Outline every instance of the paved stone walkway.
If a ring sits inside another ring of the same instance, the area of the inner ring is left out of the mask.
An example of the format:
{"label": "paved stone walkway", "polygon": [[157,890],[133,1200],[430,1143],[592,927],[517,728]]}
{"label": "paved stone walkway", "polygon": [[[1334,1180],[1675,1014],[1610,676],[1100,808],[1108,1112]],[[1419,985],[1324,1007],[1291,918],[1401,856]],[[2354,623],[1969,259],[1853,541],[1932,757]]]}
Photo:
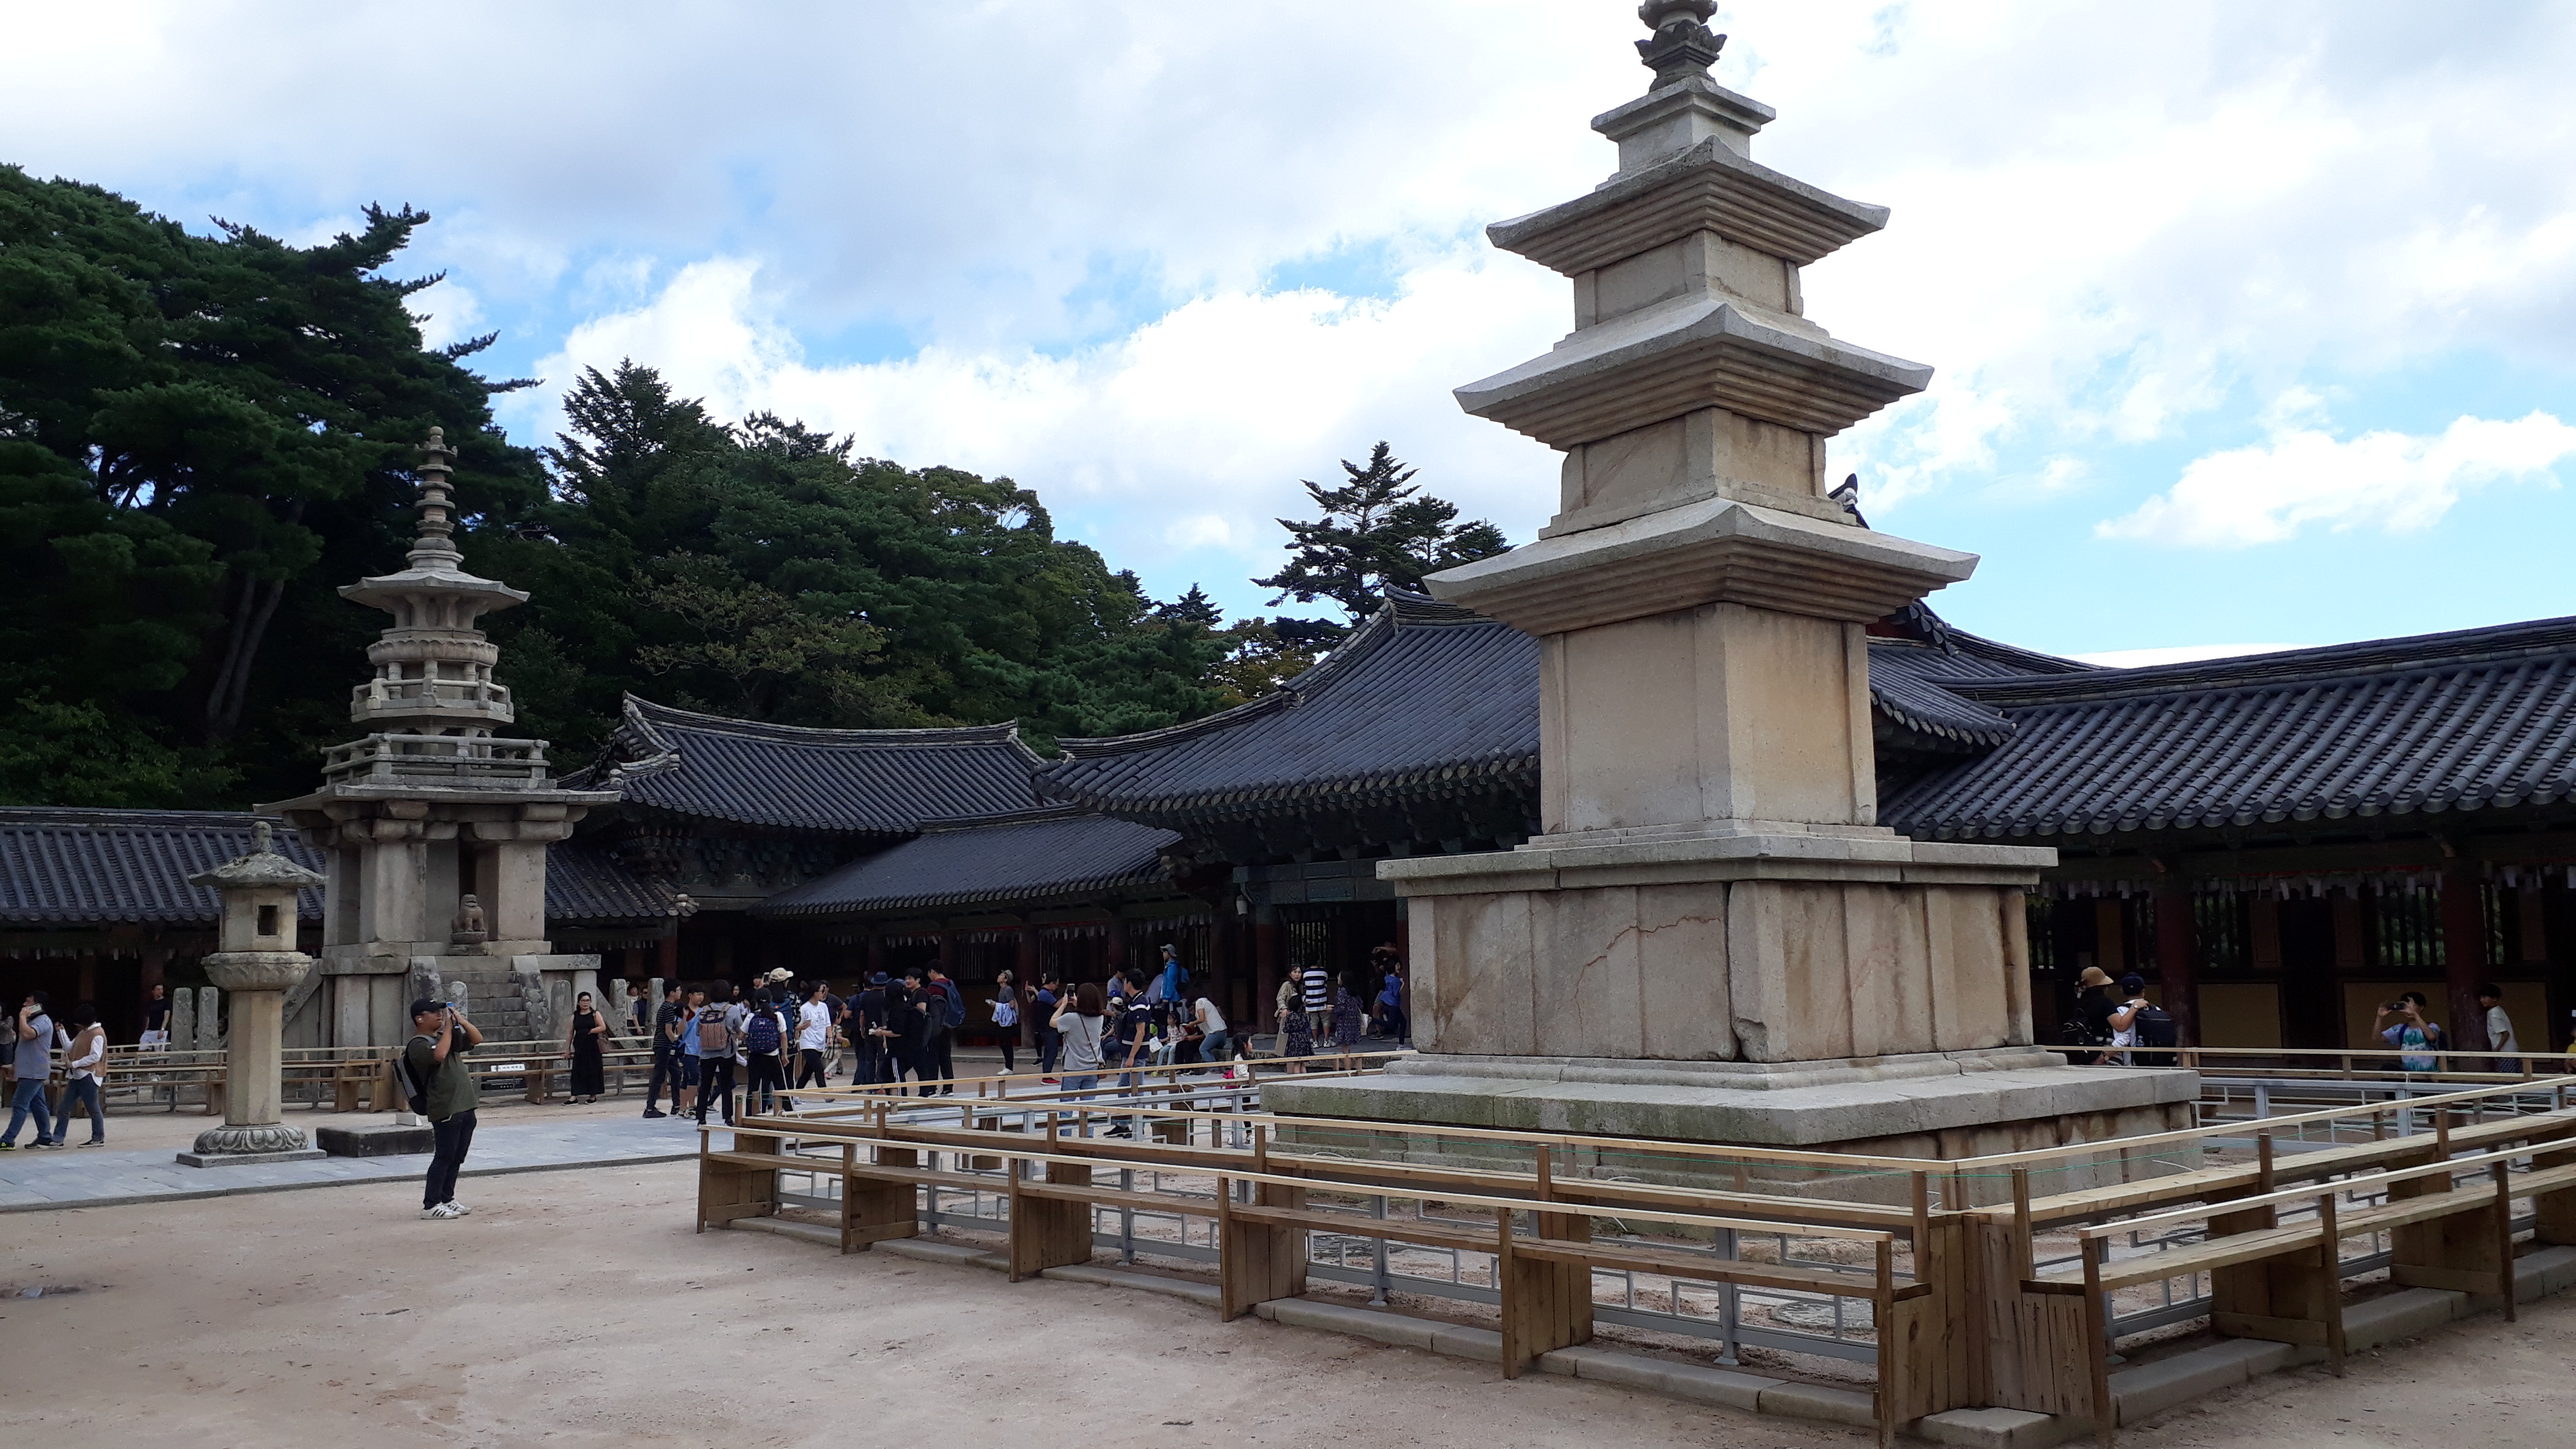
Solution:
{"label": "paved stone walkway", "polygon": [[[342,1183],[422,1178],[429,1160],[427,1154],[366,1158],[331,1157],[312,1161],[197,1169],[178,1164],[170,1146],[150,1149],[24,1149],[0,1155],[0,1212],[93,1207],[327,1186]],[[465,1177],[590,1166],[618,1166],[694,1157],[699,1139],[692,1121],[619,1116],[528,1122],[480,1123],[463,1173]]]}

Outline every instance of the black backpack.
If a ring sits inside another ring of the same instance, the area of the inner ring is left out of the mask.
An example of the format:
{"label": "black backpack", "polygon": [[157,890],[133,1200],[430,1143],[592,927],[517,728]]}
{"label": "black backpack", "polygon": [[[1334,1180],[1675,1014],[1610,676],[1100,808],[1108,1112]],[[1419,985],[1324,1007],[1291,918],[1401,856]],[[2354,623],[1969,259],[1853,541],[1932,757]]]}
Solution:
{"label": "black backpack", "polygon": [[2059,1034],[2064,1045],[2081,1049],[2095,1049],[2110,1046],[2111,1039],[2109,1035],[2100,1031],[2086,1018],[2075,1017],[2064,1020],[2059,1029]]}
{"label": "black backpack", "polygon": [[[407,1104],[409,1112],[426,1117],[428,1109],[426,1095],[427,1081],[415,1081],[408,1058],[409,1047],[407,1043],[392,1059],[391,1067],[395,1083]],[[425,1037],[415,1037],[415,1041],[430,1039]]]}
{"label": "black backpack", "polygon": [[2178,1032],[2173,1018],[2160,1007],[2150,1004],[2139,1008],[2134,1015],[2133,1022],[2136,1044],[2141,1047],[2158,1048],[2172,1048],[2178,1045]]}

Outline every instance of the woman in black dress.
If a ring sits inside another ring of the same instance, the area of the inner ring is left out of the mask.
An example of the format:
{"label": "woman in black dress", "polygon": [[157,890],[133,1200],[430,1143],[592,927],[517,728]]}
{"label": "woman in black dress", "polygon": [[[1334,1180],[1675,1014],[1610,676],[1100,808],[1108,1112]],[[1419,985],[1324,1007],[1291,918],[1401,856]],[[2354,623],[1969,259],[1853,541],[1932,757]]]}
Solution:
{"label": "woman in black dress", "polygon": [[594,1009],[592,993],[584,992],[579,994],[571,1026],[569,1040],[572,1053],[569,1098],[574,1103],[596,1101],[604,1090],[604,1047],[607,1031],[606,1018]]}

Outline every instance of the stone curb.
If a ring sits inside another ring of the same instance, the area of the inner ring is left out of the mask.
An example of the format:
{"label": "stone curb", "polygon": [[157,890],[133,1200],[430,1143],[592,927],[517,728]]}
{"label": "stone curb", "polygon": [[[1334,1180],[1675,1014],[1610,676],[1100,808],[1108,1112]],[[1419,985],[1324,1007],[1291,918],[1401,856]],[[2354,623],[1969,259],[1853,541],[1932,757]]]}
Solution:
{"label": "stone curb", "polygon": [[[965,1245],[918,1239],[890,1239],[870,1245],[868,1251],[921,1260],[971,1266],[1006,1272],[1009,1268],[1008,1259],[983,1249]],[[839,1238],[836,1229],[831,1231],[830,1242],[837,1248]]]}
{"label": "stone curb", "polygon": [[1758,1413],[1764,1391],[1786,1386],[1787,1381],[1739,1371],[1655,1359],[1629,1353],[1586,1345],[1552,1351],[1539,1357],[1543,1371],[1630,1387]]}
{"label": "stone curb", "polygon": [[[386,1174],[283,1183],[254,1184],[78,1199],[0,1204],[0,1213],[80,1210],[188,1201],[229,1196],[388,1183],[419,1182],[420,1171]],[[461,1179],[578,1169],[639,1166],[697,1159],[699,1153],[693,1148],[680,1152],[477,1168],[469,1166],[460,1172]],[[383,1161],[379,1158],[350,1160]]]}
{"label": "stone curb", "polygon": [[1180,1298],[1211,1308],[1221,1308],[1222,1294],[1215,1285],[1143,1272],[1087,1265],[1068,1265],[1043,1269],[1040,1276],[1051,1279],[1126,1289]]}

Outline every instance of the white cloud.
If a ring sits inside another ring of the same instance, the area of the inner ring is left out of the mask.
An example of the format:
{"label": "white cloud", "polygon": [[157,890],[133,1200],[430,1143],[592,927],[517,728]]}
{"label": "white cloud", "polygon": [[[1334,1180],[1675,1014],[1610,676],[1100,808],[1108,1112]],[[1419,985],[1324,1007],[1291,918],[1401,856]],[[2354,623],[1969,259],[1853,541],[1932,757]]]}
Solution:
{"label": "white cloud", "polygon": [[2537,410],[2513,422],[2461,416],[2438,435],[2420,436],[2378,430],[2344,441],[2313,427],[2282,427],[2264,444],[2210,454],[2190,462],[2173,488],[2144,502],[2134,512],[2096,525],[2097,536],[2203,547],[2239,547],[2287,540],[2311,525],[2337,530],[2371,527],[2393,534],[2421,530],[2439,521],[2467,488],[2491,482],[2540,478],[2576,451],[2576,428]]}
{"label": "white cloud", "polygon": [[[428,42],[401,7],[100,3],[18,9],[0,115],[10,161],[107,184],[190,222],[212,211],[296,235],[376,201],[434,213],[404,267],[449,270],[481,316],[444,304],[439,329],[503,329],[493,368],[565,381],[567,362],[650,361],[729,412],[762,405],[848,430],[892,456],[1014,473],[1149,571],[1269,558],[1294,483],[1387,436],[1437,490],[1525,536],[1554,504],[1550,454],[1456,412],[1447,389],[1521,361],[1568,325],[1561,281],[1481,246],[1482,224],[1579,195],[1604,177],[1612,154],[1582,123],[1642,89],[1630,0],[1331,0],[1217,11],[1158,0],[1034,0],[930,6],[626,4],[615,12],[456,0]],[[1895,211],[1890,229],[1809,270],[1810,314],[1851,341],[1936,365],[1933,390],[1836,440],[1832,472],[1861,471],[1874,521],[1994,473],[2043,475],[2030,496],[2105,484],[2053,462],[2174,436],[2249,394],[2279,398],[2316,367],[2380,368],[2463,352],[2576,367],[2576,112],[2561,95],[2576,58],[2576,6],[2489,7],[2474,25],[2427,25],[2420,7],[2371,0],[2181,1],[2154,10],[2053,0],[1749,0],[1726,7],[1720,78],[1781,110],[1755,147],[1767,165]],[[1382,303],[1261,290],[1275,268],[1352,252],[1385,255],[1398,280]],[[525,442],[545,437],[547,401],[521,394],[505,413]],[[2254,521],[2294,529],[2308,516],[2289,505]],[[886,350],[902,361],[852,369],[831,362]],[[119,76],[116,104],[98,103],[96,75]],[[856,331],[896,343],[839,348]]]}
{"label": "white cloud", "polygon": [[674,387],[727,418],[765,407],[854,439],[861,454],[1011,476],[1040,490],[1063,530],[1091,538],[1166,594],[1199,579],[1238,610],[1251,606],[1242,577],[1269,569],[1285,536],[1272,520],[1308,509],[1297,479],[1338,477],[1335,459],[1363,457],[1377,438],[1395,440],[1400,456],[1440,460],[1420,481],[1525,539],[1553,508],[1552,454],[1456,410],[1445,389],[1500,358],[1544,349],[1552,333],[1529,322],[1557,300],[1560,281],[1464,254],[1410,272],[1392,300],[1350,299],[1319,291],[1210,293],[1116,340],[1062,354],[935,345],[893,362],[836,366],[811,364],[784,325],[755,263],[731,257],[688,266],[644,306],[585,322],[543,366],[549,389],[509,400],[514,428],[535,433],[553,428],[561,389],[586,366],[609,370],[621,359],[655,360]]}
{"label": "white cloud", "polygon": [[411,296],[406,305],[419,320],[423,341],[431,348],[445,347],[475,336],[485,317],[480,301],[471,290],[451,276]]}

